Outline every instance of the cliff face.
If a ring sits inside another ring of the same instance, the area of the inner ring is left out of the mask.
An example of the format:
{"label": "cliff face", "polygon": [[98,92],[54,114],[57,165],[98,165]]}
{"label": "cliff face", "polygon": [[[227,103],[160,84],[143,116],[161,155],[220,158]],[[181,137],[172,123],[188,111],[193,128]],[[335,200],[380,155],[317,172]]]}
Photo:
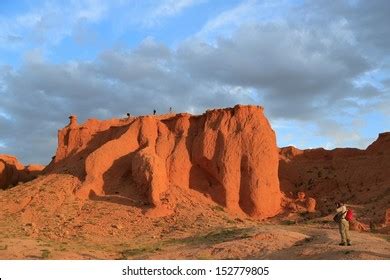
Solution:
{"label": "cliff face", "polygon": [[334,203],[337,201],[342,201],[351,205],[367,205],[363,210],[355,209],[360,215],[368,220],[380,223],[384,220],[385,213],[390,204],[390,133],[381,133],[376,141],[373,142],[366,150],[362,150],[349,148],[338,148],[333,150],[317,149],[302,150],[292,147],[286,147],[280,149],[279,175],[281,190],[288,195],[294,195],[295,192],[303,191],[317,199],[318,209],[324,213],[328,213],[334,210]]}
{"label": "cliff face", "polygon": [[275,135],[263,113],[263,108],[255,106],[237,106],[231,108],[207,111],[204,115],[196,116],[186,114],[140,117],[106,121],[89,120],[83,125],[79,126],[75,117],[71,117],[71,123],[58,133],[58,147],[56,156],[46,170],[47,173],[59,172],[77,175],[84,184],[75,191],[78,196],[86,198],[92,195],[102,196],[112,194],[125,196],[132,199],[141,199],[157,208],[164,203],[164,193],[172,186],[195,189],[231,211],[242,212],[257,218],[264,218],[276,215],[280,210],[281,193],[279,189],[278,170],[278,151],[276,144]]}
{"label": "cliff face", "polygon": [[31,165],[25,166],[18,161],[16,157],[13,156],[0,154],[0,189],[5,189],[12,186],[16,185],[20,182],[24,182],[29,181],[33,179],[42,171],[44,167],[40,165]]}

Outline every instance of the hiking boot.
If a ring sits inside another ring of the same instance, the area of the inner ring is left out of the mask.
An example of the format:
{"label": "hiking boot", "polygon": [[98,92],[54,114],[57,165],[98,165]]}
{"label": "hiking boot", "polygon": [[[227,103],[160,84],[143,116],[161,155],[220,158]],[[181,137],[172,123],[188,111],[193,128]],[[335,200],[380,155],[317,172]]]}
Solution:
{"label": "hiking boot", "polygon": [[344,242],[339,243],[340,246],[345,246],[347,244]]}

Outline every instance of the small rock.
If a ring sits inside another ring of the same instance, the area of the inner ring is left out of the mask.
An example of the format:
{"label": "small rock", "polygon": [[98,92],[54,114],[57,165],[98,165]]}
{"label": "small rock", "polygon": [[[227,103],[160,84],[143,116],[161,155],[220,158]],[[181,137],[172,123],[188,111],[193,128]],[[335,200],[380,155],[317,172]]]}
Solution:
{"label": "small rock", "polygon": [[57,214],[56,217],[62,220],[66,219],[65,218],[63,214]]}
{"label": "small rock", "polygon": [[119,230],[123,229],[123,226],[119,224],[112,224],[111,227]]}

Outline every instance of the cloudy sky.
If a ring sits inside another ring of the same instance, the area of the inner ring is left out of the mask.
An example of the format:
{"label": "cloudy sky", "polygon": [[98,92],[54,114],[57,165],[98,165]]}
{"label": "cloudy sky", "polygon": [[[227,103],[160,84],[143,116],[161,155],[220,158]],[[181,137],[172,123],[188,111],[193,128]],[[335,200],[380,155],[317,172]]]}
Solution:
{"label": "cloudy sky", "polygon": [[47,163],[55,152],[57,130],[67,124],[69,114],[76,114],[80,119],[121,117],[127,112],[137,115],[148,114],[155,108],[160,114],[172,107],[177,112],[201,113],[208,108],[233,106],[237,103],[263,105],[276,133],[279,146],[294,145],[301,148],[322,147],[330,148],[347,146],[365,148],[381,132],[390,130],[390,1],[384,0],[317,1],[217,0],[115,0],[109,1],[95,0],[48,1],[44,0],[0,0],[0,153],[17,155],[24,163]]}

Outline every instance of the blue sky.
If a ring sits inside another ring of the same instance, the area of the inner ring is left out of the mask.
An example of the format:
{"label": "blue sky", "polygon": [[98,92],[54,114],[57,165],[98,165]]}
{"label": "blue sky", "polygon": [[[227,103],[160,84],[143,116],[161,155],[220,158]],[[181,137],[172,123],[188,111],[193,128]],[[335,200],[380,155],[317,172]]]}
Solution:
{"label": "blue sky", "polygon": [[17,1],[1,0],[0,8],[0,153],[14,154],[24,162],[47,163],[55,152],[57,130],[67,124],[67,115],[76,114],[80,119],[122,117],[127,111],[136,114],[149,114],[154,108],[163,113],[171,106],[177,111],[200,113],[209,108],[233,106],[238,103],[262,105],[276,132],[279,146],[293,145],[301,148],[324,147],[329,149],[348,146],[364,148],[377,137],[377,133],[390,130],[389,112],[390,58],[389,1],[331,1],[270,1],[252,0],[236,1],[209,0],[113,1],[93,0],[65,1],[31,0]]}

